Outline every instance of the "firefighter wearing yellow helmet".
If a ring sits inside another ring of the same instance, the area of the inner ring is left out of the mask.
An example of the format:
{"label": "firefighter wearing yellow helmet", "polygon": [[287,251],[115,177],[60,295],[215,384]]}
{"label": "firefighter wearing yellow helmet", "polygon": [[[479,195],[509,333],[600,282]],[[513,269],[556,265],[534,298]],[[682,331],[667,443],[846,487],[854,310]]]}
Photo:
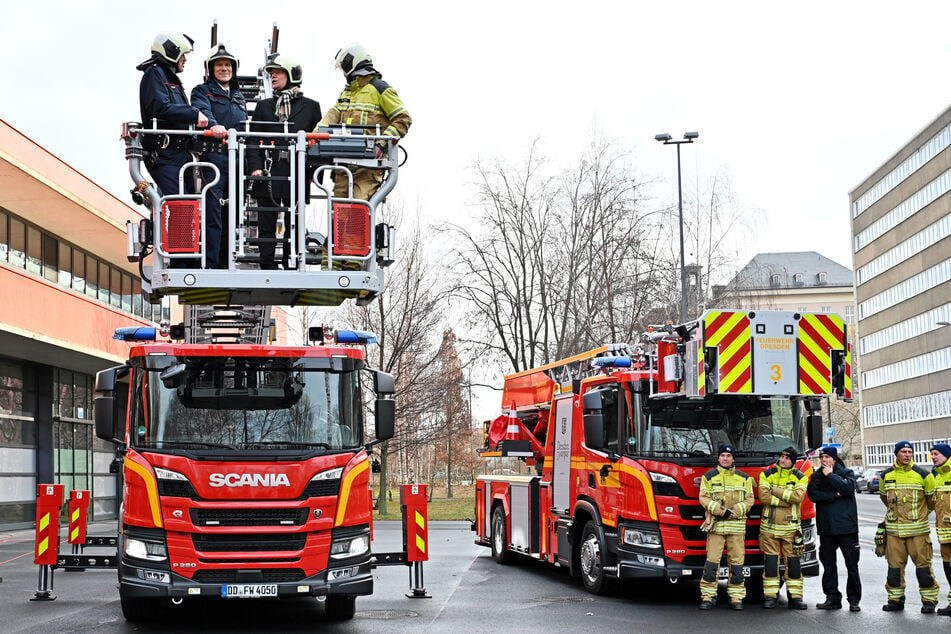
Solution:
{"label": "firefighter wearing yellow helmet", "polygon": [[[335,58],[335,67],[344,74],[347,84],[335,104],[320,121],[318,127],[337,124],[379,126],[382,135],[399,138],[405,136],[413,122],[411,116],[394,88],[382,79],[381,73],[374,68],[370,55],[362,45],[354,43],[339,50]],[[353,197],[367,201],[378,188],[382,181],[382,173],[378,170],[357,167],[353,172]],[[347,178],[337,177],[335,181],[334,197],[347,197]],[[383,156],[382,148],[377,149],[378,158]]]}

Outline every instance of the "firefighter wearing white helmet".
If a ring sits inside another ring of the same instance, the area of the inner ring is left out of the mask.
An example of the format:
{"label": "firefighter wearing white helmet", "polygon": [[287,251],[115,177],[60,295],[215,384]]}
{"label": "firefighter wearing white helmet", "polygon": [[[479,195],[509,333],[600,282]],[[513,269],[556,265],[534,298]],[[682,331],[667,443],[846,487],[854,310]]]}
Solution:
{"label": "firefighter wearing white helmet", "polygon": [[[382,79],[382,74],[373,67],[372,58],[362,45],[354,43],[339,50],[335,57],[335,65],[345,76],[347,84],[335,104],[321,120],[317,126],[324,126],[337,124],[379,126],[382,135],[398,138],[406,135],[412,123],[412,118],[394,88]],[[381,171],[367,168],[353,169],[353,198],[368,200],[379,187],[383,177]],[[333,196],[344,197],[348,196],[346,178],[336,177]],[[383,157],[383,149],[377,148],[377,157]]]}
{"label": "firefighter wearing white helmet", "polygon": [[[259,102],[255,108],[252,120],[252,130],[264,132],[283,131],[284,127],[265,124],[286,123],[289,132],[312,131],[321,117],[320,105],[315,101],[304,96],[301,90],[302,68],[292,57],[275,53],[268,57],[265,68],[270,74],[273,97]],[[290,152],[287,148],[253,150],[247,152],[248,170],[252,176],[290,176]],[[276,269],[278,264],[275,259],[276,245],[279,241],[276,235],[277,212],[258,212],[258,229],[260,268],[265,269]],[[252,194],[265,207],[289,207],[292,199],[289,180],[282,179],[269,181],[258,180],[253,183]],[[286,269],[290,264],[288,256],[290,250],[286,239],[282,239],[282,263]],[[309,183],[312,173],[309,167],[306,177]],[[309,197],[309,187],[305,192],[305,197]]]}
{"label": "firefighter wearing white helmet", "polygon": [[[208,127],[208,118],[196,108],[190,105],[177,73],[184,69],[186,54],[192,51],[193,40],[186,35],[175,32],[160,32],[155,38],[151,46],[151,57],[136,67],[144,73],[140,83],[140,110],[143,126],[152,127],[154,119],[159,129],[187,129],[190,124],[200,128]],[[167,195],[178,193],[178,173],[180,166],[191,160],[187,151],[170,144],[165,147],[153,147],[146,164],[161,193]]]}
{"label": "firefighter wearing white helmet", "polygon": [[[238,86],[236,74],[239,64],[238,59],[228,51],[224,44],[218,43],[211,51],[205,61],[205,82],[194,87],[191,93],[191,102],[208,117],[212,134],[217,138],[225,138],[228,129],[240,129],[247,118],[246,100]],[[202,159],[217,165],[219,172],[219,180],[210,187],[205,206],[205,246],[207,268],[228,268],[230,258],[227,228],[230,204],[228,200],[229,162],[227,154],[219,153],[209,153]],[[203,168],[203,178],[206,183],[214,181],[214,172],[209,168]]]}

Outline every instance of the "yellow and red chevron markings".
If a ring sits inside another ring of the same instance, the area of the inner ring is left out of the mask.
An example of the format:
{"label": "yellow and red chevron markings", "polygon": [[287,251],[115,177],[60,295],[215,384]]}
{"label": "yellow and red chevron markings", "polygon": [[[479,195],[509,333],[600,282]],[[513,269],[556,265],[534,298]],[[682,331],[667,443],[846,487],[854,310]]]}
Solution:
{"label": "yellow and red chevron markings", "polygon": [[831,350],[846,350],[844,323],[839,316],[831,314],[804,314],[799,323],[799,377],[801,394],[828,394],[832,392],[831,377],[832,373],[831,360]]}
{"label": "yellow and red chevron markings", "polygon": [[746,313],[734,311],[717,312],[712,311],[706,314],[704,321],[704,334],[707,347],[717,347],[719,351],[719,393],[752,393],[750,320]]}

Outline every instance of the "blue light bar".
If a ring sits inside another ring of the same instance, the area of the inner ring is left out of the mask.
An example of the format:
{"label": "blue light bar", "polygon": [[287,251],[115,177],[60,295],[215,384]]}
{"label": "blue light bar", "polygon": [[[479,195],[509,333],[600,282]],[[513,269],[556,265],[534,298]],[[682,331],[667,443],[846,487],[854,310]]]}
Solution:
{"label": "blue light bar", "polygon": [[364,331],[346,330],[337,330],[335,333],[335,339],[337,343],[352,343],[365,345],[378,344],[378,338],[372,333]]}
{"label": "blue light bar", "polygon": [[618,356],[616,357],[599,357],[594,360],[593,365],[596,367],[611,367],[626,368],[632,366],[632,361],[630,357],[622,356]]}
{"label": "blue light bar", "polygon": [[154,327],[125,327],[114,330],[113,338],[122,341],[154,341],[157,337],[157,329]]}

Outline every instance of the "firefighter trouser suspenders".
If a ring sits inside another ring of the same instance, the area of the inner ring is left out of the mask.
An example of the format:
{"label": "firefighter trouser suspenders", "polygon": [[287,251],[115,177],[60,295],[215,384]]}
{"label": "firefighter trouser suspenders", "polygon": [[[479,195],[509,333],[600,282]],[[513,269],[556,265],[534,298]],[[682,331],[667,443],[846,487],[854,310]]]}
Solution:
{"label": "firefighter trouser suspenders", "polygon": [[780,585],[779,568],[780,557],[786,557],[785,579],[788,595],[792,598],[803,599],[803,583],[800,557],[794,555],[794,533],[787,536],[778,536],[767,533],[761,531],[760,544],[764,554],[764,561],[763,588],[765,597],[778,597]]}
{"label": "firefighter trouser suspenders", "polygon": [[912,559],[922,601],[932,604],[937,604],[939,588],[933,573],[932,564],[933,550],[929,534],[901,537],[888,532],[886,544],[886,557],[888,568],[886,579],[886,590],[889,601],[904,602],[905,596],[905,569],[908,559]]}
{"label": "firefighter trouser suspenders", "polygon": [[701,599],[714,601],[717,594],[718,572],[720,559],[725,545],[729,563],[728,594],[731,602],[741,602],[745,597],[746,591],[742,569],[745,551],[745,534],[730,534],[708,533],[707,538],[707,558],[705,562],[700,585],[701,591]]}

